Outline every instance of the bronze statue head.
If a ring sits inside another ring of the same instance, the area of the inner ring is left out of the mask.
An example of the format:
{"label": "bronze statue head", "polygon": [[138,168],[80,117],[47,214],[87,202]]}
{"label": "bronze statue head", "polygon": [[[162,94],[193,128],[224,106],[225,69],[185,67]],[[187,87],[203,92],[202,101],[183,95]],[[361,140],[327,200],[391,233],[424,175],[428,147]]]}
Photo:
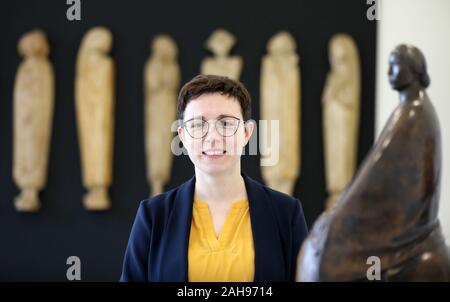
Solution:
{"label": "bronze statue head", "polygon": [[413,46],[403,44],[396,47],[394,51],[390,54],[389,61],[389,69],[388,71],[389,81],[393,89],[401,91],[412,85],[414,82],[423,88],[427,88],[431,82],[427,72],[425,57],[419,49]]}

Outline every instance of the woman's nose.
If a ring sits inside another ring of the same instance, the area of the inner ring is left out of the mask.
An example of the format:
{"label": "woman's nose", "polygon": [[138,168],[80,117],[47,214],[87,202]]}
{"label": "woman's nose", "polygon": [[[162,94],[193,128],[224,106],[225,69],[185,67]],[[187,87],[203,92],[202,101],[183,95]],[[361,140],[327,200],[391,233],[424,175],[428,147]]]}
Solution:
{"label": "woman's nose", "polygon": [[210,122],[208,132],[205,138],[205,140],[219,140],[221,139],[221,135],[218,133],[214,123],[212,122]]}

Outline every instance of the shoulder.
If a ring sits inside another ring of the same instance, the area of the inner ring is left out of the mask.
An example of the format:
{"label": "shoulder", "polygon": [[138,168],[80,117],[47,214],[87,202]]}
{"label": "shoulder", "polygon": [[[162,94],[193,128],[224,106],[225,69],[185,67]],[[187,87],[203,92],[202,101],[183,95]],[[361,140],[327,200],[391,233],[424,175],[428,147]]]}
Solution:
{"label": "shoulder", "polygon": [[229,62],[234,64],[237,65],[238,65],[242,64],[243,61],[241,56],[235,55],[233,57],[232,55],[229,59]]}
{"label": "shoulder", "polygon": [[179,189],[179,187],[170,190],[147,199],[141,201],[139,207],[138,212],[144,215],[148,219],[154,220],[160,218],[167,217],[171,210],[176,196]]}
{"label": "shoulder", "polygon": [[265,209],[271,212],[270,213],[276,220],[283,233],[288,234],[297,234],[301,240],[306,237],[308,230],[304,214],[302,205],[299,199],[278,191],[277,191],[247,177],[247,181],[252,188],[253,192],[258,191],[256,199],[264,199],[262,200],[255,200],[255,202],[263,201],[263,204],[266,204]]}
{"label": "shoulder", "polygon": [[261,184],[261,185],[268,195],[271,203],[273,207],[277,208],[278,210],[287,211],[292,214],[294,210],[295,211],[298,211],[298,208],[301,207],[301,203],[299,199],[296,198],[279,191],[277,191],[273,189]]}
{"label": "shoulder", "polygon": [[268,66],[272,63],[272,59],[270,55],[265,55],[264,57],[263,55],[262,62],[263,66],[266,67],[270,67]]}
{"label": "shoulder", "polygon": [[213,64],[215,63],[215,58],[213,57],[209,57],[205,58],[202,62],[202,66],[208,66],[208,67]]}
{"label": "shoulder", "polygon": [[287,215],[291,215],[292,216],[295,211],[301,210],[301,204],[299,199],[293,197],[282,192],[274,190],[275,189],[270,188],[263,184],[250,178],[247,178],[250,185],[257,187],[260,192],[264,192],[268,200],[271,207],[278,212],[281,212]]}

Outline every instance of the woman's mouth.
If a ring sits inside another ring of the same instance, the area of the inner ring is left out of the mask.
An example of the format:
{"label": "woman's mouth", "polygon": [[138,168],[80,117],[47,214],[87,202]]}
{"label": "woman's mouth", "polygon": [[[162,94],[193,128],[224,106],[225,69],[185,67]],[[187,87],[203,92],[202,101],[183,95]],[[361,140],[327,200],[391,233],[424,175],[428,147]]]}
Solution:
{"label": "woman's mouth", "polygon": [[214,149],[216,150],[208,150],[202,151],[202,154],[206,156],[209,159],[217,159],[222,157],[225,156],[226,152],[225,150],[220,150]]}

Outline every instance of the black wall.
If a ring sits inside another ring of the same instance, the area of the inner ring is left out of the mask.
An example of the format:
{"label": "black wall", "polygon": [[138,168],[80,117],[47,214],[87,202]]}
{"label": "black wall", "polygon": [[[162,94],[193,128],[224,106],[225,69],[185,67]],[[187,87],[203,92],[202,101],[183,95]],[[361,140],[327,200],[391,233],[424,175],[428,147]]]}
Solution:
{"label": "black wall", "polygon": [[[259,91],[260,61],[269,38],[280,30],[288,30],[296,39],[300,58],[302,83],[302,171],[294,194],[301,199],[310,226],[323,209],[325,193],[320,100],[328,67],[327,43],[333,34],[346,31],[355,38],[360,51],[362,71],[361,120],[359,155],[359,163],[372,144],[374,135],[374,96],[376,24],[366,19],[366,1],[324,1],[310,0],[244,1],[240,0],[212,1],[177,1],[173,0],[155,1],[82,1],[82,20],[70,22],[66,18],[66,0],[0,1],[0,257],[0,281],[66,281],[66,258],[73,255],[81,257],[82,281],[114,281],[119,278],[123,256],[130,229],[139,201],[146,198],[149,190],[146,180],[143,135],[143,94],[142,73],[144,64],[148,57],[150,41],[158,33],[172,34],[178,45],[183,84],[198,73],[200,62],[208,53],[204,48],[204,42],[214,29],[223,27],[231,31],[239,40],[232,53],[243,56],[244,64],[241,80],[249,89],[253,98],[253,118],[259,120]],[[110,28],[114,36],[113,57],[116,63],[116,102],[114,160],[114,183],[110,190],[113,205],[112,210],[102,213],[92,213],[83,209],[81,199],[84,192],[81,182],[80,166],[74,108],[74,69],[79,43],[86,30],[96,25],[104,25]],[[24,214],[14,211],[13,199],[19,192],[12,179],[12,94],[16,69],[20,61],[16,48],[18,39],[23,33],[37,27],[46,31],[51,45],[50,59],[53,64],[56,80],[55,103],[47,188],[41,192],[42,209],[37,214]],[[167,189],[178,185],[193,175],[193,167],[187,156],[175,158],[171,181]],[[258,156],[245,156],[242,161],[243,170],[254,179],[261,180]]]}

